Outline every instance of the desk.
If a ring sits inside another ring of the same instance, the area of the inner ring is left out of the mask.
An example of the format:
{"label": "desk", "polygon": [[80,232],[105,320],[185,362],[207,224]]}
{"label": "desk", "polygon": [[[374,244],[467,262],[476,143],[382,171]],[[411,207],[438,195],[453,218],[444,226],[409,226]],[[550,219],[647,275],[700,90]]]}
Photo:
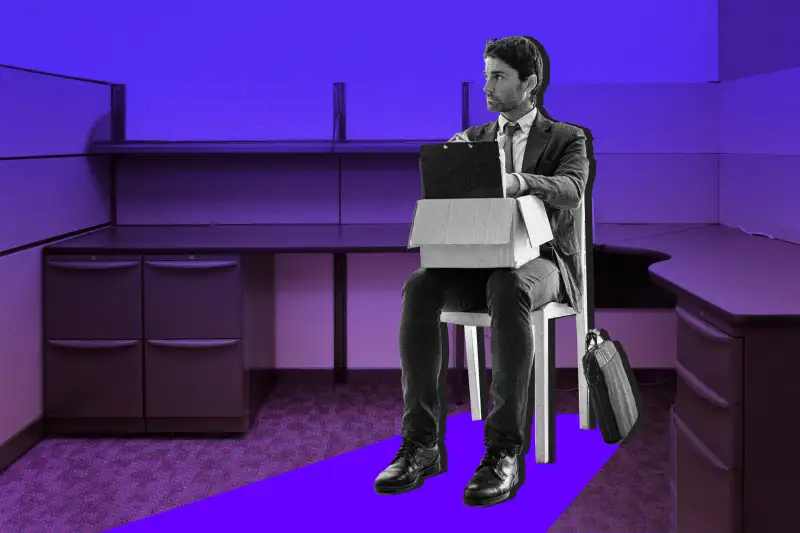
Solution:
{"label": "desk", "polygon": [[800,245],[751,236],[730,227],[712,226],[625,240],[618,247],[654,251],[672,258],[649,266],[654,281],[676,294],[678,323],[677,394],[674,417],[676,465],[676,533],[756,533],[778,531],[800,531],[800,516],[796,509],[797,484],[800,479],[800,464],[797,460],[797,434],[790,411],[797,396],[800,367]]}
{"label": "desk", "polygon": [[[253,263],[255,257],[279,253],[333,253],[334,278],[334,381],[345,383],[347,368],[347,271],[348,252],[406,253],[410,224],[375,224],[371,225],[118,226],[102,229],[45,247],[45,411],[51,427],[81,433],[112,429],[116,432],[167,431],[247,431],[249,414],[248,389],[237,376],[246,370],[244,354],[265,342],[249,314],[266,307],[264,301],[248,302],[243,279],[264,266]],[[597,225],[594,242],[622,241],[689,230],[697,225]],[[201,390],[225,390],[226,402],[215,404]],[[178,389],[198,390],[195,404],[175,396]],[[148,419],[143,413],[162,413]]]}
{"label": "desk", "polygon": [[[334,259],[334,381],[345,383],[347,366],[346,345],[346,254],[350,252],[407,252],[409,224],[344,226],[334,225],[236,226],[132,226],[110,227],[45,247],[45,400],[50,428],[57,432],[171,432],[246,431],[252,412],[245,352],[267,342],[249,315],[269,307],[264,301],[250,300],[244,279],[268,266],[251,262],[255,254],[332,252]],[[224,390],[225,406],[177,397],[175,389],[215,389]],[[76,390],[117,379],[119,374],[126,376],[122,383],[109,384],[106,390],[77,394]],[[192,347],[206,359],[205,371],[200,371],[200,357],[184,355]],[[172,383],[153,384],[173,373]],[[144,412],[163,413],[145,421]],[[167,361],[158,373],[154,370],[161,361]],[[199,306],[207,308],[205,319]],[[108,368],[96,365],[101,360]],[[87,304],[91,298],[100,303]],[[153,391],[141,392],[152,385]]]}
{"label": "desk", "polygon": [[220,154],[250,155],[259,154],[384,154],[401,153],[419,155],[421,144],[440,144],[447,141],[443,139],[430,139],[428,140],[365,140],[361,141],[355,140],[335,141],[331,140],[271,141],[141,141],[104,142],[93,143],[90,149],[91,153],[111,155],[197,155]]}

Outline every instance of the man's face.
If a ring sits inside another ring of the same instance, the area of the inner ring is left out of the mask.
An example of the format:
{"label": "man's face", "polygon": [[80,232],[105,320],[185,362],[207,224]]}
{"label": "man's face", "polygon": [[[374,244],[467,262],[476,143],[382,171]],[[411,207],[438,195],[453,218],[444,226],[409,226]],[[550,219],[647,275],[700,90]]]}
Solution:
{"label": "man's face", "polygon": [[486,81],[484,88],[486,94],[488,110],[495,112],[507,112],[516,108],[530,97],[530,89],[535,83],[535,75],[532,75],[524,84],[520,80],[517,71],[502,60],[491,57],[484,58],[485,65],[484,74]]}

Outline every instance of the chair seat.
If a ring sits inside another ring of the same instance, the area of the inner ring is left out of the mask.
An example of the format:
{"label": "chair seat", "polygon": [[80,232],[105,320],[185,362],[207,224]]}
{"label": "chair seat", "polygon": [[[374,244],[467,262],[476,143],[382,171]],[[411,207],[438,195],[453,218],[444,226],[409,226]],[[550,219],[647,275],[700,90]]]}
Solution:
{"label": "chair seat", "polygon": [[[443,323],[466,326],[489,328],[491,325],[491,318],[487,309],[480,309],[469,312],[443,311],[440,316],[440,321]],[[531,312],[532,322],[537,314],[542,313],[545,320],[553,319],[575,315],[575,311],[571,306],[561,303],[549,303]]]}

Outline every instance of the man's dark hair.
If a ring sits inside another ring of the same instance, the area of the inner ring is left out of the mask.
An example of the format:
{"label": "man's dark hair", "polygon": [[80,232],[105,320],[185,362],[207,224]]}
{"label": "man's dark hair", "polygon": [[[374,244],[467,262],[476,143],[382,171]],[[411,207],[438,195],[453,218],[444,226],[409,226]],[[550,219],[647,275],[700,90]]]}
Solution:
{"label": "man's dark hair", "polygon": [[531,92],[530,99],[536,104],[540,90],[544,85],[544,66],[543,57],[538,44],[531,36],[513,36],[500,39],[488,39],[484,52],[484,58],[491,57],[501,60],[515,69],[518,73],[521,82],[527,80],[532,74],[536,75],[537,83]]}

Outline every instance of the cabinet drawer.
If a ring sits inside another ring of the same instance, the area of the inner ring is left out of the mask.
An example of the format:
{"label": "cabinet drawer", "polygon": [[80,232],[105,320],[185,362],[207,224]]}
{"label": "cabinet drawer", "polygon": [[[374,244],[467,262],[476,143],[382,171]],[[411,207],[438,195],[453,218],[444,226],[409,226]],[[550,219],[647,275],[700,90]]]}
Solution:
{"label": "cabinet drawer", "polygon": [[62,419],[79,418],[143,418],[143,387],[142,346],[140,340],[49,340],[45,342],[44,367],[44,400],[46,417]]}
{"label": "cabinet drawer", "polygon": [[675,418],[675,404],[670,409],[669,421],[670,439],[670,489],[673,500],[672,510],[673,520],[677,515],[676,489],[677,481],[677,442]]}
{"label": "cabinet drawer", "polygon": [[709,388],[679,362],[676,365],[677,377],[676,414],[698,438],[727,468],[741,468],[742,418],[742,404],[732,404]]}
{"label": "cabinet drawer", "polygon": [[242,338],[242,311],[243,293],[240,263],[237,257],[203,256],[190,256],[146,257],[144,271],[145,337],[153,339],[197,339]]}
{"label": "cabinet drawer", "polygon": [[677,306],[677,325],[678,347],[677,361],[700,381],[729,403],[740,403],[742,395],[743,342],[741,338],[731,337],[694,315]]}
{"label": "cabinet drawer", "polygon": [[676,483],[676,522],[675,533],[741,533],[742,497],[741,471],[726,467],[691,431],[677,414],[673,419],[675,435]]}
{"label": "cabinet drawer", "polygon": [[142,270],[140,257],[68,256],[57,256],[51,255],[46,258],[44,282],[45,337],[52,339],[129,339],[142,337]]}
{"label": "cabinet drawer", "polygon": [[145,395],[146,401],[145,414],[147,418],[219,417],[241,417],[244,412],[245,376],[241,343],[239,339],[193,339],[189,340],[147,340],[145,348]]}

